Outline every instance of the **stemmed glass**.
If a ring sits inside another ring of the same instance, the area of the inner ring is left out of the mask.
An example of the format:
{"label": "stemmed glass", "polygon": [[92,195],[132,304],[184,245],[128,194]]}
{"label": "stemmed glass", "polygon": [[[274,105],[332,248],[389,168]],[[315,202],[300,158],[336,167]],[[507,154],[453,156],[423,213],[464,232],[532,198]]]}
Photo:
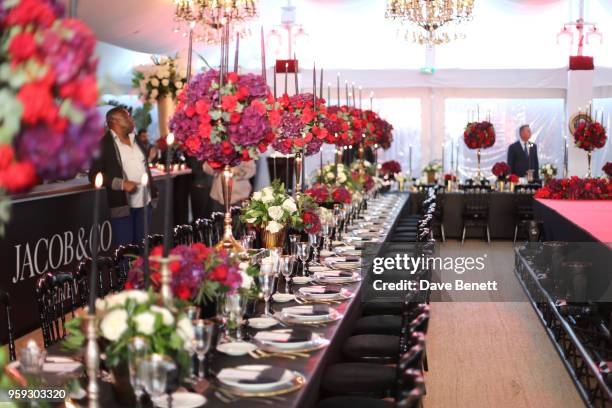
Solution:
{"label": "stemmed glass", "polygon": [[142,363],[145,359],[148,353],[149,345],[146,339],[140,336],[135,336],[128,341],[128,366],[130,382],[135,393],[137,406],[141,407],[141,399],[144,393],[144,389],[145,385],[140,374],[141,366]]}
{"label": "stemmed glass", "polygon": [[185,312],[188,319],[192,321],[199,319],[200,315],[200,308],[196,306],[189,306],[185,308]]}
{"label": "stemmed glass", "polygon": [[210,348],[215,325],[213,321],[209,320],[200,319],[193,321],[194,331],[193,349],[194,349],[198,359],[198,378],[205,378],[205,370],[204,363],[206,355]]}
{"label": "stemmed glass", "polygon": [[242,333],[241,329],[246,308],[247,299],[238,293],[233,294],[228,294],[225,299],[226,304],[226,308],[229,312],[229,317],[230,321],[236,323],[236,340],[238,341],[242,340]]}
{"label": "stemmed glass", "polygon": [[261,288],[265,303],[264,315],[269,316],[271,315],[269,307],[271,298],[274,291],[275,275],[270,267],[266,270],[262,268],[261,273],[259,277],[260,278]]}
{"label": "stemmed glass", "polygon": [[339,204],[334,204],[333,209],[333,216],[337,234],[336,239],[337,240],[341,240],[342,232],[342,223],[343,219],[342,206]]}
{"label": "stemmed glass", "polygon": [[331,250],[332,245],[331,243],[332,225],[328,223],[322,223],[321,228],[324,237],[323,244],[323,248],[327,250]]}
{"label": "stemmed glass", "polygon": [[293,269],[295,258],[293,255],[281,255],[281,272],[285,280],[285,292],[290,294],[290,289],[289,285]]}
{"label": "stemmed glass", "polygon": [[298,245],[297,255],[302,264],[302,275],[304,276],[308,276],[308,263],[307,263],[310,252],[309,254],[310,244],[307,242],[299,242]]}
{"label": "stemmed glass", "polygon": [[[169,361],[165,356],[158,354],[151,354],[143,359],[140,364],[139,374],[143,385],[149,395],[153,398],[159,397],[165,394],[167,388],[168,366]],[[169,401],[171,398],[169,395]]]}
{"label": "stemmed glass", "polygon": [[320,265],[319,258],[319,234],[315,233],[309,233],[308,236],[308,240],[309,244],[312,249],[312,264],[316,265]]}

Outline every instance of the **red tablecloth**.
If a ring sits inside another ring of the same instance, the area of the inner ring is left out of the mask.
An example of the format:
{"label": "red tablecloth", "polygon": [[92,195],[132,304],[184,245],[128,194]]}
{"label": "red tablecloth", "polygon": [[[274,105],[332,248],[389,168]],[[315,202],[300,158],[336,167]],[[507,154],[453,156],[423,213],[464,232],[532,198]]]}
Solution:
{"label": "red tablecloth", "polygon": [[566,200],[536,199],[541,203],[552,209],[570,221],[590,234],[601,242],[606,243],[612,243],[612,200]]}

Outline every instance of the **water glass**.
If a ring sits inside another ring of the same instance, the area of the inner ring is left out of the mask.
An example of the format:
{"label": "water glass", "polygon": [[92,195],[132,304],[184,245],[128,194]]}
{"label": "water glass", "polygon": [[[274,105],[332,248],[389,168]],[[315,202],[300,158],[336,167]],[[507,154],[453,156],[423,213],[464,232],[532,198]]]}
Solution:
{"label": "water glass", "polygon": [[289,283],[290,283],[295,257],[291,255],[283,255],[281,258],[281,272],[285,280],[285,292],[290,293]]}
{"label": "water glass", "polygon": [[210,349],[215,325],[213,321],[209,320],[199,319],[193,322],[194,328],[194,332],[193,349],[197,356],[199,364],[198,371],[198,376],[203,379],[205,371],[204,362],[206,355]]}
{"label": "water glass", "polygon": [[269,303],[273,294],[274,290],[274,286],[275,274],[270,272],[265,272],[260,274],[259,279],[260,277],[261,288],[265,303],[264,315],[268,316],[271,315],[269,307]]}
{"label": "water glass", "polygon": [[242,338],[242,334],[241,329],[244,315],[246,310],[247,298],[242,296],[238,293],[226,295],[225,300],[226,304],[226,308],[229,312],[229,320],[236,325],[236,340],[240,341]]}
{"label": "water glass", "polygon": [[301,236],[298,234],[290,234],[289,237],[289,243],[290,243],[289,247],[289,251],[290,255],[297,256],[297,246],[301,239]]}
{"label": "water glass", "polygon": [[200,315],[200,308],[196,306],[189,306],[185,308],[185,312],[188,319],[192,321],[199,319]]}
{"label": "water glass", "polygon": [[140,365],[139,374],[143,385],[149,395],[153,398],[159,397],[165,394],[167,386],[168,366],[169,361],[167,357],[159,354],[150,354],[141,361]]}
{"label": "water glass", "polygon": [[128,341],[128,366],[130,382],[135,394],[138,406],[140,406],[141,400],[145,390],[145,385],[142,380],[143,380],[140,371],[142,362],[146,359],[149,351],[149,345],[147,340],[143,337],[139,336],[135,336]]}
{"label": "water glass", "polygon": [[316,265],[319,265],[319,234],[313,233],[309,233],[308,236],[308,242],[312,250],[312,263]]}
{"label": "water glass", "polygon": [[310,244],[307,242],[299,242],[298,245],[298,249],[297,254],[298,258],[301,262],[302,266],[302,270],[303,276],[308,276],[308,260],[310,253],[309,248],[310,250]]}
{"label": "water glass", "polygon": [[30,374],[39,374],[42,370],[43,365],[46,357],[46,351],[41,349],[35,341],[30,340],[24,348],[20,352],[19,361],[22,368],[25,373]]}

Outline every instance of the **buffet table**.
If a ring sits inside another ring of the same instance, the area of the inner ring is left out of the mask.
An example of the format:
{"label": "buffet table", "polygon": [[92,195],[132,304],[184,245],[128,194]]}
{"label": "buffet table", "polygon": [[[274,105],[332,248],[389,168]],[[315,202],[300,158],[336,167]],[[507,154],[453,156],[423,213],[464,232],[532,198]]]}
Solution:
{"label": "buffet table", "polygon": [[[515,211],[518,201],[528,201],[531,199],[525,194],[514,193],[506,192],[490,192],[489,219],[489,226],[492,239],[513,239],[515,227]],[[461,192],[440,192],[438,200],[443,209],[443,216],[442,220],[445,230],[446,238],[461,238],[462,227],[463,225],[462,216],[464,209],[466,193]],[[412,214],[418,213],[424,198],[424,193],[412,193],[409,200],[410,210]]]}
{"label": "buffet table", "polygon": [[[94,192],[87,178],[81,177],[69,181],[37,186],[30,193],[12,196],[11,218],[0,244],[0,255],[6,268],[0,278],[0,287],[10,294],[13,313],[12,318],[16,337],[21,336],[39,327],[38,312],[35,301],[34,288],[37,279],[46,272],[60,270],[73,270],[82,259],[92,253],[89,247],[92,225]],[[109,255],[113,253],[112,234],[106,202],[106,191],[101,190],[101,212],[100,235],[101,255]],[[163,217],[164,207],[163,200],[158,200],[158,205],[153,212],[150,234],[163,233]],[[173,172],[175,185],[185,185],[190,176],[190,170]],[[164,191],[163,174],[153,174],[154,181],[162,197]],[[0,340],[5,343],[7,336],[5,325],[0,325]],[[183,195],[175,189],[177,199]],[[181,206],[177,201],[176,206],[178,213]]]}

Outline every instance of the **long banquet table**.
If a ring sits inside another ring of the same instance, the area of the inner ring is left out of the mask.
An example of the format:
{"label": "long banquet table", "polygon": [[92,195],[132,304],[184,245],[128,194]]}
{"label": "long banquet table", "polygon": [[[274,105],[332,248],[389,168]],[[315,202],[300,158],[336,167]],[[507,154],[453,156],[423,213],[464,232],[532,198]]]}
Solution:
{"label": "long banquet table", "polygon": [[[306,379],[305,385],[297,391],[281,396],[282,400],[274,401],[275,405],[284,407],[303,408],[315,406],[319,396],[319,385],[326,366],[340,359],[340,350],[345,339],[349,336],[354,323],[361,313],[361,282],[343,286],[356,294],[353,298],[333,307],[343,314],[343,318],[336,322],[330,323],[322,327],[318,327],[314,330],[330,340],[330,344],[323,349],[311,352],[309,358],[297,358],[293,360],[275,357],[254,360],[251,356],[233,357],[216,352],[212,356],[211,367],[213,372],[218,372],[225,367],[231,367],[244,364],[267,364],[300,372]],[[218,399],[214,394],[214,387],[210,387],[203,393],[207,400],[206,407],[215,407],[230,406],[240,408],[263,406],[247,398],[239,399],[228,405]],[[398,220],[398,216],[408,200],[407,194],[400,193],[396,209],[387,218],[389,227],[380,242],[385,241]],[[103,393],[101,408],[120,407],[109,393]],[[277,311],[287,306],[296,306],[295,302],[279,304],[273,304],[272,309]],[[60,350],[57,346],[53,346],[50,355]]]}

